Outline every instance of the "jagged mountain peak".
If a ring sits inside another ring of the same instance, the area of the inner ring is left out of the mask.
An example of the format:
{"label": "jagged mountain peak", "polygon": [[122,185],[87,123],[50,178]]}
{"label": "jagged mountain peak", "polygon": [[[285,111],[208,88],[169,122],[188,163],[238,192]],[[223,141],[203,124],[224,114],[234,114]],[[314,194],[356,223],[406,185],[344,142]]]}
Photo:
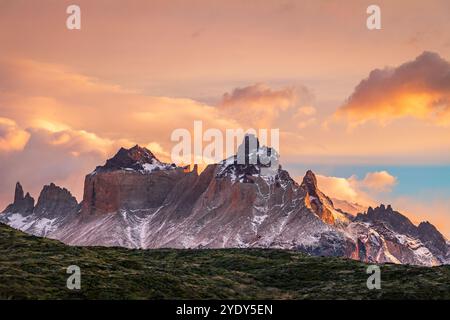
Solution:
{"label": "jagged mountain peak", "polygon": [[53,183],[44,186],[40,193],[37,203],[34,209],[34,213],[39,216],[45,216],[47,219],[54,218],[66,215],[70,212],[74,212],[78,204],[76,199],[71,193],[68,189],[58,186]]}
{"label": "jagged mountain peak", "polygon": [[253,183],[255,177],[261,177],[266,180],[275,181],[277,177],[282,170],[279,164],[279,153],[273,148],[265,146],[261,146],[258,138],[252,134],[246,134],[242,142],[239,146],[236,154],[220,162],[217,177],[221,178],[226,177],[230,177],[233,182],[238,181],[244,183]]}
{"label": "jagged mountain peak", "polygon": [[[382,204],[374,208],[369,207],[366,213],[359,213],[356,217],[353,225],[360,227],[362,222],[366,226],[362,228],[363,232],[363,238],[366,239],[366,249],[373,250],[369,248],[379,242],[382,236],[384,242],[388,244],[390,255],[386,256],[387,261],[398,263],[408,263],[428,265],[434,265],[439,264],[448,260],[449,249],[446,240],[438,230],[430,222],[423,222],[417,226],[412,223],[408,217],[393,209],[391,205],[386,205]],[[367,231],[367,227],[374,231],[372,240],[367,240],[371,238],[365,236]],[[375,251],[367,256],[375,257]],[[400,250],[400,246],[407,250]],[[375,242],[371,241],[377,239]]]}
{"label": "jagged mountain peak", "polygon": [[346,214],[336,210],[331,199],[319,190],[317,179],[316,176],[312,170],[307,170],[305,175],[300,186],[301,190],[302,188],[306,194],[305,198],[305,202],[306,206],[312,210],[321,220],[328,224],[333,225],[339,225],[344,224],[344,225],[349,223],[349,218]]}
{"label": "jagged mountain peak", "polygon": [[369,207],[366,214],[358,214],[355,220],[373,223],[386,223],[393,231],[415,237],[417,237],[425,242],[433,240],[432,241],[440,244],[437,246],[444,248],[446,241],[445,239],[435,226],[428,222],[423,222],[416,226],[404,215],[394,210],[391,205],[386,206],[383,204],[375,208]]}
{"label": "jagged mountain peak", "polygon": [[111,158],[106,161],[105,165],[96,167],[93,173],[120,170],[137,171],[144,173],[160,170],[166,170],[176,168],[176,164],[169,164],[161,162],[150,150],[145,147],[137,145],[128,149],[121,147],[117,153]]}
{"label": "jagged mountain peak", "polygon": [[301,185],[308,193],[312,194],[316,194],[318,189],[317,179],[313,171],[309,170],[308,170],[305,175],[301,184]]}
{"label": "jagged mountain peak", "polygon": [[58,227],[66,223],[75,216],[78,210],[78,202],[66,188],[62,188],[52,183],[44,186],[40,193],[36,206],[34,206],[34,200],[28,192],[23,198],[23,190],[20,183],[16,183],[15,201],[6,208],[3,215],[1,216],[0,221],[19,229],[26,229],[28,233],[41,236],[46,236],[51,232],[55,231]]}
{"label": "jagged mountain peak", "polygon": [[361,221],[375,223],[387,223],[395,231],[414,236],[421,235],[429,235],[433,234],[433,237],[438,238],[444,238],[434,225],[427,221],[423,221],[417,226],[412,223],[410,219],[401,213],[393,209],[391,205],[386,205],[382,204],[377,207],[373,208],[369,207],[366,213],[359,213],[356,217],[355,221]]}
{"label": "jagged mountain peak", "polygon": [[247,157],[253,153],[257,152],[260,147],[260,143],[258,138],[255,135],[251,134],[246,134],[241,144],[239,145],[238,150],[238,155],[241,154],[245,155]]}
{"label": "jagged mountain peak", "polygon": [[366,213],[358,214],[357,219],[376,221],[382,221],[387,222],[394,225],[398,225],[399,224],[404,226],[410,228],[414,225],[409,219],[400,213],[394,210],[391,205],[384,206],[386,205],[382,204],[374,208],[369,207]]}
{"label": "jagged mountain peak", "polygon": [[34,207],[34,198],[27,192],[24,196],[24,193],[22,185],[18,182],[17,181],[15,188],[14,197],[14,201],[4,209],[3,213],[12,212],[23,212],[24,214],[28,214],[32,212]]}
{"label": "jagged mountain peak", "polygon": [[133,159],[137,161],[145,161],[148,159],[156,159],[156,157],[150,150],[145,147],[142,147],[137,144],[131,148],[127,149],[126,149],[122,147],[119,151],[120,152],[124,152],[124,151]]}
{"label": "jagged mountain peak", "polygon": [[446,238],[442,235],[434,225],[427,221],[419,223],[418,228],[417,228],[419,235],[420,239],[426,244],[430,243],[436,247],[441,251],[443,252],[447,250],[447,242]]}
{"label": "jagged mountain peak", "polygon": [[20,182],[17,182],[15,188],[14,202],[17,202],[23,199],[24,197],[24,193],[22,185],[21,186]]}
{"label": "jagged mountain peak", "polygon": [[447,242],[446,241],[444,237],[433,224],[427,221],[422,221],[418,226],[418,232],[423,235],[427,234],[428,235],[433,235],[434,237],[441,238],[442,240],[442,242]]}
{"label": "jagged mountain peak", "polygon": [[15,188],[14,199],[14,203],[16,203],[22,201],[26,199],[32,198],[29,192],[28,192],[25,194],[22,186],[20,182],[17,182]]}
{"label": "jagged mountain peak", "polygon": [[429,227],[435,228],[433,224],[432,224],[428,221],[423,221],[417,226],[420,228],[431,228]]}
{"label": "jagged mountain peak", "polygon": [[251,165],[251,164],[263,167],[275,166],[278,167],[279,155],[275,149],[264,145],[261,145],[259,139],[255,135],[251,134],[246,134],[242,142],[239,146],[236,154],[234,158],[234,162],[240,164]]}
{"label": "jagged mountain peak", "polygon": [[44,186],[40,193],[38,200],[38,204],[44,200],[45,199],[54,200],[55,197],[63,197],[72,199],[76,200],[68,189],[58,186],[52,182],[49,184]]}
{"label": "jagged mountain peak", "polygon": [[130,167],[138,163],[139,164],[152,163],[154,160],[159,161],[154,155],[151,151],[144,147],[140,147],[138,144],[133,147],[128,149],[121,147],[117,153],[111,158],[106,161],[105,167],[108,167],[112,169]]}

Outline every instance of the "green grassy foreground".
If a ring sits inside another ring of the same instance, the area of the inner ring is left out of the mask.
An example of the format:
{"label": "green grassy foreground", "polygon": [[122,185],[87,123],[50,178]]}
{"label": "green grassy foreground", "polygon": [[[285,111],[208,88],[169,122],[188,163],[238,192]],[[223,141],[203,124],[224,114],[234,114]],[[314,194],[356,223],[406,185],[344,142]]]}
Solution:
{"label": "green grassy foreground", "polygon": [[[381,265],[382,290],[368,290],[366,286],[366,265],[359,262],[338,258],[312,257],[297,252],[280,250],[246,249],[202,250],[130,250],[121,248],[85,247],[70,247],[57,241],[30,236],[0,224],[0,299],[395,299],[399,298],[416,299],[450,299],[450,266],[429,268],[391,265]],[[73,291],[66,289],[66,268],[70,265],[78,265],[81,269],[81,290]]]}

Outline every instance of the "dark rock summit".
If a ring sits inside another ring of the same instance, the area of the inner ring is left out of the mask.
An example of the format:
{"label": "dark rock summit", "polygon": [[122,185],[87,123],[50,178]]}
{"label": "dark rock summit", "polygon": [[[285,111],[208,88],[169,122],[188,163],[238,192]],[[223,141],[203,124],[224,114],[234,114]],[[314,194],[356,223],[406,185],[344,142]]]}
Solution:
{"label": "dark rock summit", "polygon": [[317,195],[318,186],[317,183],[317,179],[314,173],[310,170],[308,170],[303,178],[301,186],[305,189],[305,191],[309,193],[310,195],[315,196]]}
{"label": "dark rock summit", "polygon": [[442,234],[438,231],[436,227],[427,221],[420,223],[417,229],[418,233],[418,236],[424,244],[430,247],[435,248],[434,252],[437,253],[444,254],[447,250],[447,245],[446,240]]}
{"label": "dark rock summit", "polygon": [[44,216],[49,219],[51,219],[66,215],[67,214],[72,213],[77,210],[78,204],[76,199],[66,188],[62,188],[57,186],[53,183],[44,186],[41,192],[36,205],[34,209],[34,213],[39,216]]}
{"label": "dark rock summit", "polygon": [[400,213],[392,209],[391,204],[386,207],[383,203],[380,206],[375,208],[369,207],[366,214],[358,214],[356,218],[357,221],[361,221],[382,222],[388,224],[393,230],[406,235],[417,236],[417,227],[406,217]]}
{"label": "dark rock summit", "polygon": [[142,169],[142,164],[151,163],[155,157],[148,149],[140,147],[137,145],[130,149],[121,148],[114,157],[107,160],[105,165],[97,168],[97,170],[105,171],[110,170],[126,169],[127,168],[131,169],[138,170]]}
{"label": "dark rock summit", "polygon": [[39,196],[36,206],[34,206],[34,199],[27,193],[24,197],[21,184],[17,182],[14,202],[4,210],[4,214],[0,216],[0,222],[6,223],[16,228],[38,236],[48,236],[57,229],[69,223],[75,216],[78,211],[78,204],[76,200],[67,189],[58,187],[54,183],[44,186]]}
{"label": "dark rock summit", "polygon": [[120,170],[131,170],[142,171],[146,170],[158,169],[162,166],[166,168],[173,167],[177,167],[173,164],[164,164],[158,160],[154,154],[151,151],[144,147],[140,147],[139,145],[135,145],[135,146],[129,149],[122,148],[111,158],[107,160],[105,165],[101,166],[98,166],[94,172],[102,172]]}
{"label": "dark rock summit", "polygon": [[20,182],[17,182],[16,184],[13,203],[7,206],[3,212],[23,213],[23,214],[27,215],[32,213],[34,206],[34,200],[30,195],[28,191],[24,197],[24,192]]}

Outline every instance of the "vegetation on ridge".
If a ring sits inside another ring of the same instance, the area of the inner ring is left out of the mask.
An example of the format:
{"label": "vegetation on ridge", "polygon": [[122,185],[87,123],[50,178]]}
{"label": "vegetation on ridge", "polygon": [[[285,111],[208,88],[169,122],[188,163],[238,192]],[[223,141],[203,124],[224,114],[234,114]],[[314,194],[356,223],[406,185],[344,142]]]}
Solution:
{"label": "vegetation on ridge", "polygon": [[[366,272],[367,264],[340,258],[310,256],[294,251],[266,249],[223,249],[181,250],[169,249],[147,250],[133,250],[122,248],[90,247],[71,247],[54,240],[34,237],[0,224],[0,299],[7,299],[381,299],[394,299],[401,298],[424,299],[429,298],[450,299],[450,266],[428,268],[387,264],[381,266],[382,290],[368,290],[366,284],[368,276]],[[66,281],[69,276],[65,271],[70,264],[81,267],[81,291],[66,289]]]}

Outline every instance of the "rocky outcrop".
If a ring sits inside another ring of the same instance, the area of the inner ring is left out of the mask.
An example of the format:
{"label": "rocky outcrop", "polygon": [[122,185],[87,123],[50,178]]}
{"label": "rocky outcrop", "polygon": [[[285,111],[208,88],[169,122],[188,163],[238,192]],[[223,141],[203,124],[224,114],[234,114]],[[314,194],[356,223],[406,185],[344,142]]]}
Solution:
{"label": "rocky outcrop", "polygon": [[417,226],[412,223],[407,217],[396,211],[394,211],[390,205],[386,206],[382,204],[378,207],[374,208],[369,207],[366,214],[358,214],[355,221],[362,221],[374,224],[382,224],[391,230],[398,234],[402,234],[410,237],[419,239],[433,251],[438,250],[445,254],[447,249],[446,240],[442,234],[437,230],[435,226],[428,222],[422,222]]}
{"label": "rocky outcrop", "polygon": [[9,205],[4,209],[3,213],[21,213],[25,215],[31,214],[33,212],[34,204],[34,200],[30,195],[28,192],[24,196],[24,192],[20,182],[17,182],[16,184],[13,203]]}
{"label": "rocky outcrop", "polygon": [[8,206],[4,215],[0,216],[0,222],[6,223],[16,228],[34,235],[41,236],[50,236],[51,233],[60,227],[69,223],[76,216],[78,209],[78,204],[76,200],[67,189],[59,187],[52,183],[43,187],[35,207],[33,198],[28,194],[24,198],[22,188],[19,183],[16,186],[15,198],[14,203]]}
{"label": "rocky outcrop", "polygon": [[129,149],[122,148],[117,152],[115,156],[111,158],[106,161],[105,165],[99,166],[95,169],[93,173],[98,173],[111,171],[124,170],[132,171],[147,172],[172,169],[176,168],[176,164],[169,164],[160,162],[154,155],[151,151],[144,147],[143,148],[137,145]]}
{"label": "rocky outcrop", "polygon": [[333,225],[337,224],[337,223],[346,225],[349,221],[349,217],[348,214],[338,211],[334,208],[332,200],[324,194],[319,190],[316,177],[314,173],[310,170],[308,170],[305,175],[303,179],[302,183],[300,187],[305,191],[306,195],[304,199],[306,206],[312,210],[321,220],[328,224]]}
{"label": "rocky outcrop", "polygon": [[409,235],[414,237],[417,236],[417,227],[406,217],[400,213],[392,209],[391,204],[386,207],[383,203],[380,206],[375,208],[369,207],[366,213],[358,214],[356,218],[357,221],[365,221],[370,222],[376,221],[386,223],[393,230],[399,233]]}
{"label": "rocky outcrop", "polygon": [[435,265],[447,263],[448,248],[445,239],[434,226],[425,221],[418,226],[414,225],[409,219],[400,213],[392,209],[391,205],[385,206],[383,204],[375,208],[368,207],[367,213],[361,213],[357,215],[354,221],[349,227],[350,232],[359,238],[360,248],[363,246],[364,255],[357,257],[361,260],[369,262],[390,262],[408,264],[431,265]]}
{"label": "rocky outcrop", "polygon": [[438,231],[436,227],[427,221],[420,223],[417,229],[418,234],[418,238],[428,247],[429,247],[434,254],[440,254],[444,256],[449,252],[446,240],[442,234]]}
{"label": "rocky outcrop", "polygon": [[335,220],[330,210],[324,205],[324,201],[328,202],[332,205],[331,201],[322,194],[318,189],[317,180],[314,174],[311,170],[308,170],[305,175],[302,182],[301,186],[306,193],[305,201],[306,205],[312,209],[324,222],[330,224],[334,224]]}
{"label": "rocky outcrop", "polygon": [[105,214],[117,212],[120,210],[138,210],[154,208],[161,206],[165,199],[177,183],[188,174],[184,168],[160,162],[148,149],[137,146],[130,149],[121,148],[115,156],[107,161],[105,165],[97,167],[91,174],[87,175],[85,179],[83,200],[82,205],[82,214]]}
{"label": "rocky outcrop", "polygon": [[62,188],[53,183],[44,186],[39,196],[38,201],[34,209],[33,213],[38,216],[43,217],[50,219],[56,218],[72,213],[76,211],[78,207],[78,203],[76,199],[66,188]]}

